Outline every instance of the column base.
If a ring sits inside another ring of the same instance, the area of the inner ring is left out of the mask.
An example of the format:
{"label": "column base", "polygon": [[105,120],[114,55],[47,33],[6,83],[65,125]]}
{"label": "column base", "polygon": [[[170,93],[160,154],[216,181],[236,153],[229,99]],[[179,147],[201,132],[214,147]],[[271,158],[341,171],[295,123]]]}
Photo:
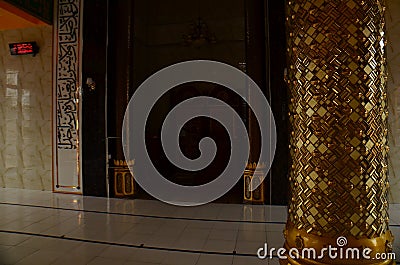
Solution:
{"label": "column base", "polygon": [[[280,260],[280,264],[285,265],[359,265],[394,265],[397,263],[391,257],[386,259],[375,259],[376,255],[389,254],[393,253],[392,244],[394,239],[392,234],[389,230],[380,237],[369,239],[371,238],[363,237],[358,239],[353,237],[344,238],[346,237],[331,238],[314,235],[302,230],[296,229],[293,225],[288,223],[284,232],[286,241],[285,246],[287,259]],[[289,252],[293,248],[292,257],[299,253],[300,257],[296,259],[290,257]],[[310,249],[315,249],[316,256],[308,254]],[[366,255],[371,258],[363,257],[363,250],[368,249],[372,251],[366,251]],[[330,248],[332,256],[329,255]],[[336,252],[336,258],[333,257]],[[357,252],[360,255],[357,257]],[[304,250],[304,256],[302,254]]]}

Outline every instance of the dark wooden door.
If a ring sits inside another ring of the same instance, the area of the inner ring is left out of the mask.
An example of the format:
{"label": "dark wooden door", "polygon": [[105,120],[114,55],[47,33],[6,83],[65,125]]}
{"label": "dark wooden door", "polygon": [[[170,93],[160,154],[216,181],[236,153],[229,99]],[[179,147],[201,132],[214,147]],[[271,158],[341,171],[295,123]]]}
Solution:
{"label": "dark wooden door", "polygon": [[[284,1],[230,0],[193,2],[184,0],[165,1],[161,0],[142,1],[126,0],[113,0],[108,3],[109,21],[108,28],[108,88],[107,93],[108,155],[110,166],[110,191],[112,196],[114,189],[112,165],[114,160],[123,160],[122,145],[120,138],[123,115],[129,99],[139,85],[152,74],[161,69],[172,64],[188,60],[203,59],[221,61],[245,71],[255,80],[269,100],[274,113],[278,134],[278,144],[274,162],[266,182],[265,196],[270,204],[286,204],[287,196],[288,149],[287,134],[287,97],[284,79],[285,58]],[[229,145],[225,140],[219,141],[221,147],[216,160],[206,171],[189,174],[172,166],[163,153],[160,141],[160,130],[163,119],[175,105],[186,98],[201,95],[207,95],[223,99],[235,108],[245,123],[249,123],[248,111],[243,103],[230,94],[228,89],[211,84],[193,82],[175,88],[163,97],[155,106],[156,111],[151,113],[146,139],[150,152],[150,156],[160,171],[165,172],[165,176],[175,182],[187,185],[199,185],[212,180],[222,169],[230,150]],[[209,136],[219,139],[225,139],[224,129],[211,121],[197,118],[181,132],[181,140],[182,151],[189,157],[195,158],[199,155],[198,140],[205,136]],[[241,203],[243,200],[243,182],[241,182],[219,201]],[[187,41],[192,38],[200,20],[206,25],[208,34],[205,41]],[[149,197],[140,187],[137,197],[144,198]],[[209,111],[221,111],[221,106],[214,106],[215,110]]]}

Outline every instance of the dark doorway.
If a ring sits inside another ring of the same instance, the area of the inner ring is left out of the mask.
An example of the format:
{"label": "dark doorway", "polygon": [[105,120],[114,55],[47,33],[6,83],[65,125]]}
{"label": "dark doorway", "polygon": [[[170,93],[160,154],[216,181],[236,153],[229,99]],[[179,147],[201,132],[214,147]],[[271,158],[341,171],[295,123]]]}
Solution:
{"label": "dark doorway", "polygon": [[[108,82],[107,97],[107,153],[109,160],[109,184],[111,197],[118,195],[116,171],[120,170],[124,159],[121,140],[123,115],[130,98],[139,85],[152,74],[165,67],[183,61],[201,59],[220,61],[244,71],[253,78],[261,88],[271,103],[277,125],[278,139],[276,158],[266,182],[265,203],[276,204],[286,204],[287,176],[288,164],[286,90],[283,75],[285,64],[284,4],[279,1],[235,0],[208,1],[162,0],[137,1],[133,0],[114,0],[108,2],[108,33],[107,78]],[[229,143],[226,139],[224,129],[216,123],[206,119],[194,119],[181,133],[180,141],[183,153],[192,159],[198,156],[198,141],[205,136],[223,140],[217,141],[219,146],[216,160],[203,172],[189,174],[172,166],[163,153],[160,141],[160,129],[163,119],[176,104],[190,97],[201,95],[216,97],[225,101],[235,109],[244,122],[248,123],[248,111],[246,105],[226,88],[210,83],[193,82],[176,87],[160,99],[157,103],[148,123],[146,141],[152,159],[158,167],[171,181],[185,185],[198,185],[208,182],[218,175],[230,153]],[[229,193],[219,200],[220,202],[243,203],[243,181],[240,181]],[[139,186],[133,197],[150,198]],[[212,111],[223,111],[218,105]]]}

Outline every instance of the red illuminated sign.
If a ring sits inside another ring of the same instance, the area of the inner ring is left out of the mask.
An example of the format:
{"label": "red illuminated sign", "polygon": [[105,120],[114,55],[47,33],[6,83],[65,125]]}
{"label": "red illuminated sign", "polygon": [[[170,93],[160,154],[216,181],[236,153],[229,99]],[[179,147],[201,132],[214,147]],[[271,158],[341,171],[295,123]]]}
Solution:
{"label": "red illuminated sign", "polygon": [[35,55],[38,53],[39,49],[36,43],[37,42],[25,42],[21,43],[15,43],[9,44],[10,51],[11,55],[24,55],[31,54]]}

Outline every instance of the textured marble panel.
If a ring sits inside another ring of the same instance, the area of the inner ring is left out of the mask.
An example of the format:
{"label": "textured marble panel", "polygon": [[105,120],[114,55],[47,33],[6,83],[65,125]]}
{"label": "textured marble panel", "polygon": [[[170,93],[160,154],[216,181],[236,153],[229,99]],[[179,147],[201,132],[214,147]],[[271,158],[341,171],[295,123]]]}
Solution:
{"label": "textured marble panel", "polygon": [[[51,190],[52,176],[52,129],[51,124],[52,102],[52,26],[47,26],[15,30],[0,31],[0,177],[0,185],[3,187],[42,190]],[[35,57],[31,55],[17,56],[10,56],[8,42],[36,41],[41,50]]]}
{"label": "textured marble panel", "polygon": [[387,52],[388,56],[388,64],[389,76],[388,80],[389,108],[389,139],[390,143],[389,164],[389,175],[391,186],[390,201],[394,203],[400,203],[400,1],[396,0],[387,0],[387,22],[388,44]]}

